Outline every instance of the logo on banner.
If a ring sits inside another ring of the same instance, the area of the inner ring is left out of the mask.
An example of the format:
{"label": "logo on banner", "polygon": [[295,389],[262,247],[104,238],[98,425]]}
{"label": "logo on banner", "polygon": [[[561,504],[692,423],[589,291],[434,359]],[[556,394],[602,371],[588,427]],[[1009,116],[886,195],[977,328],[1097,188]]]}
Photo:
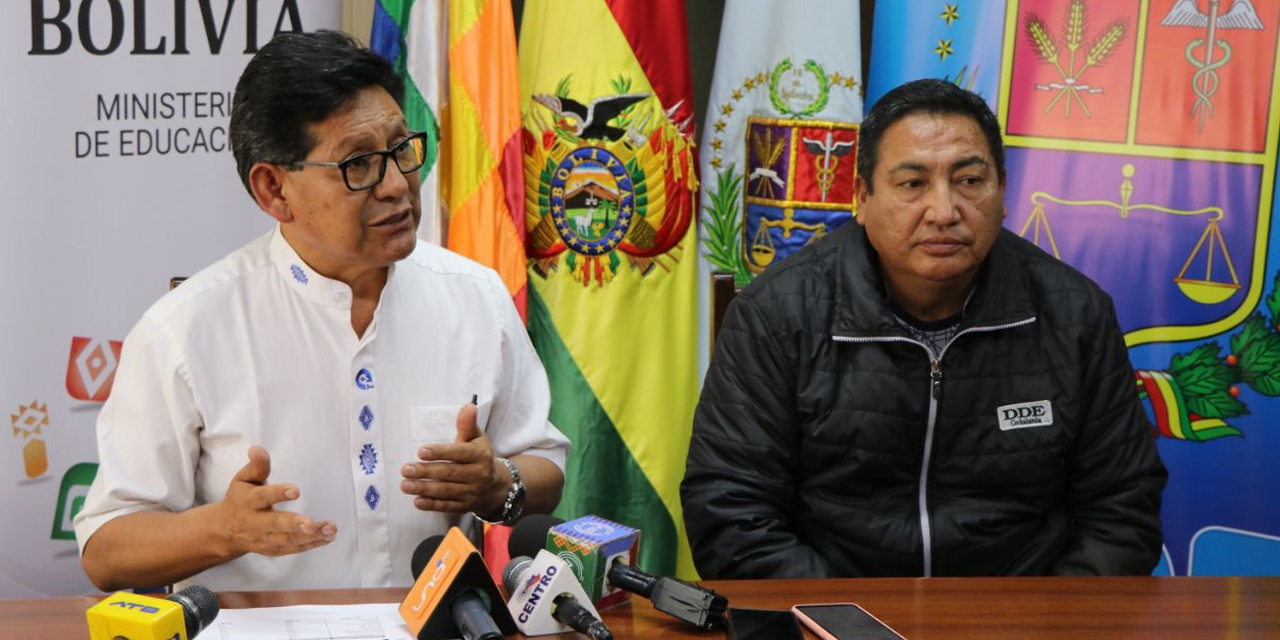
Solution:
{"label": "logo on banner", "polygon": [[[813,59],[798,63],[787,57],[766,69],[745,77],[726,94],[712,97],[716,118],[712,123],[709,166],[712,182],[708,182],[702,245],[705,256],[715,268],[733,273],[740,286],[772,264],[852,219],[855,212],[853,190],[858,124],[826,115],[835,92],[861,93],[861,86],[852,69],[847,73],[831,70]],[[752,113],[748,106],[766,98],[771,114]]]}
{"label": "logo on banner", "polygon": [[[1083,141],[1090,140],[1124,143],[1128,129],[1132,93],[1135,89],[1133,69],[1138,45],[1135,35],[1139,11],[1138,0],[1072,0],[1068,3],[1023,0],[1017,3],[1017,39],[1012,47],[1014,63],[1007,87],[999,94],[1010,103],[1006,119],[1009,132],[1021,131],[1028,135]],[[1056,8],[1064,4],[1065,12],[1059,14]]]}
{"label": "logo on banner", "polygon": [[806,61],[802,67],[795,68],[788,57],[775,66],[770,76],[768,88],[771,105],[780,115],[797,118],[804,118],[812,116],[822,111],[829,101],[832,82],[821,65],[812,60]]}
{"label": "logo on banner", "polygon": [[23,468],[27,478],[35,478],[44,474],[48,469],[48,460],[43,432],[50,424],[47,405],[34,400],[28,405],[20,405],[16,414],[10,414],[10,419],[13,437],[18,439],[23,443],[22,448]]}
{"label": "logo on banner", "polygon": [[1041,113],[1047,114],[1057,106],[1061,107],[1064,118],[1071,118],[1073,104],[1078,104],[1078,110],[1086,117],[1092,116],[1086,98],[1091,94],[1100,94],[1105,91],[1103,86],[1091,86],[1085,76],[1092,69],[1103,65],[1126,36],[1129,29],[1129,23],[1123,19],[1114,20],[1095,33],[1088,32],[1088,4],[1082,0],[1074,0],[1068,7],[1065,24],[1059,25],[1059,37],[1051,36],[1049,24],[1033,13],[1026,17],[1026,35],[1034,44],[1035,52],[1043,64],[1050,65],[1058,77],[1055,81],[1034,84],[1035,90],[1046,92],[1052,97]]}
{"label": "logo on banner", "polygon": [[[1081,269],[1108,291],[1141,292],[1117,304],[1117,311],[1131,346],[1154,341],[1186,340],[1216,334],[1239,324],[1261,297],[1266,237],[1272,203],[1264,182],[1274,175],[1275,159],[1257,153],[1224,162],[1216,128],[1199,135],[1187,118],[1210,118],[1214,111],[1238,121],[1258,119],[1188,92],[1186,112],[1171,103],[1172,87],[1233,89],[1225,74],[1217,81],[1191,80],[1184,66],[1170,62],[1196,52],[1205,71],[1202,40],[1188,43],[1179,27],[1217,27],[1213,41],[1223,40],[1223,24],[1251,33],[1256,50],[1274,51],[1275,32],[1257,33],[1261,25],[1247,0],[1237,0],[1230,11],[1218,16],[1218,1],[1203,15],[1192,0],[1176,0],[1170,10],[1141,15],[1138,0],[1107,2],[1071,0],[1061,21],[1053,29],[1031,9],[1043,7],[1045,2],[1022,0],[1017,7],[1019,40],[1012,51],[1012,69],[1004,90],[1010,162],[1037,168],[1012,179],[1008,193],[1009,226],[1050,253]],[[1257,75],[1248,87],[1236,86],[1233,96],[1248,108],[1257,99],[1270,100],[1275,59],[1238,71]],[[1262,148],[1265,129],[1248,140],[1249,127],[1239,127],[1235,148]],[[1042,98],[1047,67],[1068,81],[1049,98]],[[1232,45],[1221,42],[1217,60],[1224,65]],[[1276,119],[1274,108],[1265,103],[1255,111]],[[1066,122],[1068,110],[1085,118]]]}
{"label": "logo on banner", "polygon": [[75,540],[73,520],[83,507],[86,494],[96,475],[98,468],[98,463],[83,462],[72,466],[64,474],[61,481],[50,537],[56,540]]}
{"label": "logo on banner", "polygon": [[1008,226],[1046,251],[1081,270],[1116,296],[1116,311],[1130,347],[1155,342],[1182,342],[1221,336],[1172,356],[1166,369],[1137,369],[1134,381],[1149,410],[1154,429],[1166,438],[1197,443],[1244,436],[1230,420],[1251,413],[1240,394],[1247,388],[1269,398],[1280,394],[1280,279],[1273,279],[1268,297],[1265,267],[1277,158],[1265,152],[1268,132],[1280,125],[1273,94],[1277,79],[1275,0],[1168,0],[1144,12],[1140,0],[1070,0],[1061,21],[1042,20],[1035,12],[1050,3],[1040,0],[1019,0],[1010,10],[1020,37],[1007,55],[1001,112],[1007,124],[1006,140],[1010,166],[1034,167],[1034,171],[1011,173],[1007,192]]}
{"label": "logo on banner", "polygon": [[750,117],[747,126],[746,188],[742,237],[743,257],[752,274],[758,274],[774,262],[785,257],[852,219],[855,211],[854,183],[856,172],[855,152],[859,125],[835,122],[788,120]]}
{"label": "logo on banner", "polygon": [[115,340],[101,340],[96,338],[72,337],[66,380],[66,389],[73,398],[84,401],[102,402],[108,398],[112,388],[115,374],[122,348],[122,342]]}
{"label": "logo on banner", "polygon": [[688,122],[672,122],[679,104],[664,112],[650,94],[629,93],[631,81],[621,77],[612,82],[617,94],[593,97],[587,105],[571,97],[568,77],[560,81],[555,94],[535,94],[533,111],[525,114],[524,145],[526,173],[537,178],[527,184],[527,210],[534,213],[528,221],[528,253],[533,272],[544,278],[564,264],[572,278],[586,286],[605,286],[626,265],[647,277],[657,265],[667,271],[679,257],[673,251],[689,231],[698,183],[693,164],[693,144],[688,138]]}
{"label": "logo on banner", "polygon": [[1195,97],[1190,116],[1197,121],[1199,131],[1203,132],[1206,118],[1211,117],[1215,112],[1213,100],[1222,82],[1218,70],[1231,62],[1234,49],[1225,37],[1227,31],[1242,29],[1261,31],[1265,28],[1250,0],[1235,0],[1227,12],[1220,15],[1221,0],[1210,0],[1208,4],[1209,14],[1200,11],[1195,0],[1178,0],[1160,24],[1165,27],[1190,27],[1203,30],[1203,36],[1190,40],[1184,52],[1185,58],[1194,70],[1190,77],[1190,88]]}

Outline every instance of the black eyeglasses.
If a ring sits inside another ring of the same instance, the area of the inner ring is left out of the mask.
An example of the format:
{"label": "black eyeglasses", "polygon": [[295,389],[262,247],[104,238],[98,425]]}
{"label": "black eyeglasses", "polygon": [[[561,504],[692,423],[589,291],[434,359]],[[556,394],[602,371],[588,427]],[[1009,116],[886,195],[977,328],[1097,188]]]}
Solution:
{"label": "black eyeglasses", "polygon": [[349,190],[358,191],[373,188],[383,180],[389,159],[393,157],[397,168],[402,174],[408,174],[421,168],[426,160],[426,132],[413,132],[407,138],[386,150],[363,153],[338,162],[318,162],[304,161],[280,164],[286,167],[302,167],[307,166],[339,168],[342,172],[344,181]]}

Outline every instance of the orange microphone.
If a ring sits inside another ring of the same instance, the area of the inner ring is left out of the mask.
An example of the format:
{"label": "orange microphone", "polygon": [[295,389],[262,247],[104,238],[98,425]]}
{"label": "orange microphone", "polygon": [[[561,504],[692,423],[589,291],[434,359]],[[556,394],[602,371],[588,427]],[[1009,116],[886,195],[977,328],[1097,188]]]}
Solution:
{"label": "orange microphone", "polygon": [[465,640],[502,640],[506,634],[516,633],[516,626],[479,552],[457,527],[452,527],[445,536],[434,536],[423,541],[414,553],[412,567],[416,580],[399,608],[401,616],[419,640],[443,640],[460,636]]}

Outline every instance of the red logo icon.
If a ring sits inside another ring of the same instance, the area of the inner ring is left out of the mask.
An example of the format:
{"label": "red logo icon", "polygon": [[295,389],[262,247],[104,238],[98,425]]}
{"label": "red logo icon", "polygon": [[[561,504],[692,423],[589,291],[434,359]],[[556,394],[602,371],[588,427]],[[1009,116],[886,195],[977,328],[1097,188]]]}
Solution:
{"label": "red logo icon", "polygon": [[72,337],[66,380],[67,391],[74,399],[99,402],[106,400],[110,394],[116,369],[122,349],[122,341],[112,340],[106,341],[94,338]]}

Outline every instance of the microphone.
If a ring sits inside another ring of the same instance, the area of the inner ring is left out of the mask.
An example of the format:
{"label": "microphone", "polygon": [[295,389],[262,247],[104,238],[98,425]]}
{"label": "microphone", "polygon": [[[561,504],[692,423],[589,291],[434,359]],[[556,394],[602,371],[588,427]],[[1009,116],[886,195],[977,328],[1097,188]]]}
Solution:
{"label": "microphone", "polygon": [[[558,552],[561,558],[578,557],[584,549],[588,558],[581,563],[584,568],[596,564],[603,566],[606,593],[610,590],[623,590],[650,599],[654,608],[686,622],[702,630],[718,630],[724,627],[728,599],[716,592],[675,578],[655,576],[632,566],[632,557],[625,554],[618,554],[601,559],[598,553],[587,544],[573,536],[574,525],[585,520],[590,524],[588,530],[599,531],[610,525],[636,531],[594,516],[564,523],[557,518],[523,519],[515,525],[509,544],[509,551],[512,556],[529,554],[536,540],[544,540],[547,548]],[[595,583],[593,576],[589,585],[584,579],[584,585],[589,591]]]}
{"label": "microphone", "polygon": [[219,613],[219,604],[216,594],[203,586],[190,586],[162,599],[133,593],[117,592],[90,608],[86,613],[91,640],[191,640],[212,622]]}
{"label": "microphone", "polygon": [[504,640],[505,636],[501,633],[492,617],[488,613],[491,603],[490,599],[482,592],[472,590],[468,590],[457,597],[450,608],[451,616],[460,633],[463,640]]}
{"label": "microphone", "polygon": [[587,516],[566,522],[558,517],[542,515],[521,519],[513,528],[508,544],[510,557],[537,555],[537,551],[544,548],[552,552],[568,563],[596,607],[601,610],[630,601],[631,593],[610,583],[607,576],[608,567],[617,559],[631,565],[638,552],[640,531],[596,516]]}
{"label": "microphone", "polygon": [[500,640],[516,630],[514,621],[506,609],[500,606],[501,597],[478,551],[458,528],[454,527],[444,536],[432,536],[421,542],[411,557],[411,568],[416,581],[399,608],[400,614],[419,640],[441,640],[460,637],[464,640]]}
{"label": "microphone", "polygon": [[503,570],[503,583],[511,597],[507,609],[515,617],[518,629],[528,637],[575,630],[595,640],[613,640],[613,635],[600,619],[581,585],[566,562],[544,549],[539,551],[536,558],[522,557],[513,558]]}
{"label": "microphone", "polygon": [[727,598],[711,590],[675,578],[655,576],[616,560],[609,568],[608,577],[613,584],[651,600],[654,608],[691,624],[701,630],[718,630],[724,626],[728,602]]}
{"label": "microphone", "polygon": [[427,565],[431,558],[444,540],[445,535],[433,535],[423,540],[415,549],[411,558],[411,568],[412,576],[417,580]]}

